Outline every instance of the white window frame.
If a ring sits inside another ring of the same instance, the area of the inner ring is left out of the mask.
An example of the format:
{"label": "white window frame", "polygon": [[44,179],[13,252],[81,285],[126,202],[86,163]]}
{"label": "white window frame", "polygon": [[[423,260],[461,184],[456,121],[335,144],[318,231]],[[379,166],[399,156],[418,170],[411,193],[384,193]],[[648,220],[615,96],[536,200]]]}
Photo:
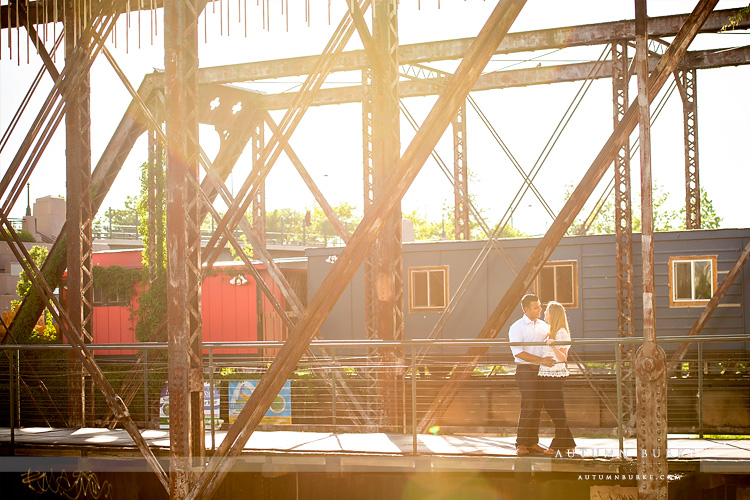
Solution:
{"label": "white window frame", "polygon": [[[711,262],[711,298],[715,294],[717,287],[717,255],[703,255],[701,256],[670,256],[668,263],[669,293],[670,307],[687,307],[702,306],[708,303],[710,299],[697,299],[693,298],[689,299],[679,298],[675,298],[676,288],[675,279],[677,278],[675,270],[675,264],[687,262],[691,263],[705,261]],[[694,266],[691,265],[691,283],[694,283]],[[691,285],[691,296],[695,295],[695,287]]]}
{"label": "white window frame", "polygon": [[[557,294],[557,283],[554,284],[554,291],[555,297],[553,300],[561,303],[566,309],[574,309],[579,307],[578,302],[578,261],[574,260],[567,260],[563,261],[549,261],[545,263],[542,269],[552,267],[572,267],[572,302],[563,302],[558,299]],[[545,301],[541,296],[541,276],[542,272],[541,269],[539,274],[535,280],[535,291],[537,296],[539,296],[541,301],[546,304],[549,301]],[[557,278],[556,272],[554,275],[555,282]]]}
{"label": "white window frame", "polygon": [[[440,312],[445,310],[449,301],[449,266],[424,266],[422,267],[411,267],[408,269],[409,297],[409,312]],[[442,271],[444,276],[443,285],[443,305],[435,306],[429,304],[430,298],[430,273],[436,271]],[[414,305],[415,298],[414,293],[414,280],[415,274],[427,273],[427,296],[428,306]]]}

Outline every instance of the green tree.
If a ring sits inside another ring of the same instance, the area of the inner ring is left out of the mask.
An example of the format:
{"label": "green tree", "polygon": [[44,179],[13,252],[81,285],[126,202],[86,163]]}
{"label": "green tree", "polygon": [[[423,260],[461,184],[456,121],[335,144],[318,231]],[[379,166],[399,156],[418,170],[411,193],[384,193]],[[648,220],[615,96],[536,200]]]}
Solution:
{"label": "green tree", "polygon": [[[303,213],[289,208],[277,209],[266,213],[266,232],[268,241],[280,244],[322,244],[326,239],[329,243],[339,236],[323,211],[319,206],[315,206],[309,213],[308,219],[307,212]],[[351,234],[359,223],[361,219],[355,207],[345,202],[331,208],[345,229]],[[252,257],[252,248],[248,245],[245,235],[240,236],[246,254]],[[229,248],[236,260],[240,258],[236,256],[233,248]]]}
{"label": "green tree", "polygon": [[[28,231],[24,229],[16,231],[16,232],[21,242],[36,242],[36,240],[32,234]],[[0,241],[11,241],[12,239],[9,234],[7,229],[0,229]]]}
{"label": "green tree", "polygon": [[[128,198],[137,213],[138,225],[138,231],[142,238],[144,250],[142,254],[143,272],[141,281],[144,285],[137,299],[137,308],[131,313],[136,320],[135,335],[139,341],[156,341],[153,336],[159,323],[166,317],[167,307],[167,300],[166,267],[167,263],[166,240],[166,207],[165,184],[165,165],[163,160],[157,163],[154,183],[155,193],[155,205],[153,213],[149,213],[148,196],[149,185],[148,178],[148,162],[141,165],[141,189],[137,199]],[[149,223],[152,217],[154,221],[154,243],[156,247],[152,253]],[[156,262],[151,262],[153,253]]]}
{"label": "green tree", "polygon": [[[22,270],[19,275],[19,280],[16,287],[16,293],[19,297],[24,298],[28,294],[32,287],[32,284],[26,270]],[[33,246],[29,251],[30,258],[39,269],[41,266],[48,254],[48,250],[46,247],[38,246]]]}
{"label": "green tree", "polygon": [[[48,309],[44,309],[41,316],[44,320],[44,327],[34,327],[27,331],[23,332],[23,337],[15,339],[19,342],[40,343],[56,342],[58,339],[57,329],[54,324],[53,318]],[[14,309],[19,306],[21,302],[31,291],[33,287],[31,280],[25,270],[21,270],[16,288],[16,293],[20,298],[20,300],[13,300],[11,303]],[[39,246],[34,246],[29,250],[29,254],[37,269],[41,267],[48,254],[48,248]]]}
{"label": "green tree", "polygon": [[[701,187],[700,189],[701,197],[700,206],[701,228],[704,229],[716,229],[720,227],[723,220],[724,219],[717,214],[712,201],[708,196],[707,192]],[[686,210],[683,204],[679,211],[679,229],[686,229]]]}
{"label": "green tree", "polygon": [[127,196],[124,204],[124,208],[114,209],[110,207],[100,216],[95,219],[94,223],[103,227],[108,227],[110,223],[114,226],[137,226],[139,222],[139,211],[140,197]]}
{"label": "green tree", "polygon": [[[653,193],[654,231],[665,231],[684,230],[686,226],[686,211],[684,205],[678,210],[671,210],[666,208],[669,195],[661,185],[654,185]],[[615,232],[615,218],[614,193],[607,200],[588,229],[587,234],[610,234]],[[700,207],[701,219],[701,229],[718,229],[723,219],[717,215],[712,202],[705,189],[701,188],[701,203]],[[639,201],[632,211],[632,223],[634,232],[641,232],[641,206]],[[567,233],[570,235],[576,235],[580,233],[586,214],[578,216]],[[567,200],[573,192],[573,186],[567,185],[565,200]]]}
{"label": "green tree", "polygon": [[[452,206],[446,201],[443,206],[442,213],[442,217],[440,221],[431,221],[420,215],[416,210],[403,214],[403,217],[412,221],[415,234],[416,241],[433,240],[455,240],[455,212]],[[476,239],[486,239],[487,236],[474,217],[470,217],[469,226],[471,238]],[[498,237],[503,238],[526,237],[526,234],[518,230],[509,224],[507,223]],[[490,230],[494,229],[494,225],[487,221],[490,226]],[[472,199],[472,202],[476,208],[476,202]],[[480,216],[484,210],[479,209]]]}

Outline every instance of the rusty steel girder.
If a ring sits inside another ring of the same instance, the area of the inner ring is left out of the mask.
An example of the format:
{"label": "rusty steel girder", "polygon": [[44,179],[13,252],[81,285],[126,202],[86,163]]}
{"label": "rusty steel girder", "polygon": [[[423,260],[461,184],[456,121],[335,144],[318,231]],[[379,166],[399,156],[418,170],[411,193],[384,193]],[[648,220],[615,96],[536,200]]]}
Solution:
{"label": "rusty steel girder", "polygon": [[654,230],[652,184],[650,118],[648,64],[648,37],[646,0],[636,0],[636,52],[635,63],[638,93],[637,97],[640,151],[641,203],[641,254],[643,317],[643,343],[636,356],[637,446],[638,500],[664,500],[668,498],[667,477],[668,473],[667,448],[667,404],[666,357],[661,347],[657,345],[656,322],[655,318],[654,249],[653,234]]}
{"label": "rusty steel girder", "polygon": [[[398,87],[399,82],[397,7],[397,0],[373,0],[372,11],[372,43],[373,59],[380,62],[373,65],[372,82],[372,181],[371,190],[374,204],[382,196],[386,181],[400,158],[400,117]],[[373,263],[372,278],[367,285],[374,288],[364,294],[374,304],[366,304],[366,310],[374,313],[374,337],[383,340],[401,340],[403,336],[403,275],[400,203],[392,211],[385,228],[371,250],[370,258]],[[398,421],[400,403],[398,377],[399,370],[393,369],[399,354],[393,349],[382,349],[377,351],[377,359],[382,359],[381,368],[377,372],[377,403],[379,410],[381,427],[393,429]],[[367,210],[374,209],[372,203]]]}
{"label": "rusty steel girder", "polygon": [[[596,62],[576,63],[545,66],[537,68],[497,71],[484,74],[477,81],[472,92],[577,81],[585,80],[589,78],[602,79],[611,77],[611,61],[600,63]],[[750,63],[750,47],[742,47],[718,52],[713,50],[688,52],[682,61],[682,66],[697,69],[707,69],[728,66],[744,65]],[[360,86],[351,86],[332,89],[322,89],[311,102],[310,106],[318,106],[357,102],[362,101],[364,89]],[[419,81],[403,81],[398,85],[401,98],[436,95],[443,81],[439,78]],[[296,97],[296,93],[287,93],[264,96],[259,99],[265,109],[271,110],[287,108]],[[655,68],[659,58],[653,55],[649,60],[650,69]],[[598,66],[602,67],[597,71]]]}
{"label": "rusty steel girder", "polygon": [[[369,213],[375,200],[375,177],[373,153],[373,111],[374,107],[373,98],[373,69],[365,67],[362,71],[362,119],[363,141],[363,179],[364,213]],[[377,291],[376,259],[373,251],[368,251],[363,263],[364,277],[365,339],[374,340],[378,338],[376,317]],[[362,371],[365,382],[365,417],[370,430],[378,431],[378,424],[377,383],[375,370],[368,368]],[[368,349],[368,358],[377,359],[378,353],[375,349]],[[375,55],[372,50],[373,60]]]}
{"label": "rusty steel girder", "polygon": [[[66,100],[66,178],[68,195],[66,199],[67,259],[68,276],[67,287],[67,306],[73,327],[81,333],[84,342],[93,342],[93,289],[92,266],[93,241],[92,234],[93,217],[91,206],[91,149],[90,78],[87,70],[81,73],[76,87],[67,87]],[[93,388],[74,352],[70,354],[68,380],[69,422],[72,427],[81,427],[94,424]],[[76,37],[89,22],[75,6],[78,2],[74,0],[66,0],[65,26],[69,28],[65,32],[66,59],[71,60],[79,44],[89,44],[86,39]],[[85,46],[80,50],[87,50]]]}
{"label": "rusty steel girder", "polygon": [[456,240],[471,240],[469,218],[468,172],[467,151],[466,103],[464,102],[459,108],[457,113],[452,120],[454,161],[454,226]]}
{"label": "rusty steel girder", "polygon": [[198,138],[198,94],[197,71],[198,67],[197,36],[198,0],[186,0],[182,2],[167,2],[164,14],[165,34],[166,148],[167,282],[168,351],[169,359],[168,378],[170,397],[170,498],[181,499],[186,497],[190,487],[192,466],[197,465],[204,453],[203,382],[200,300],[201,267],[200,248],[201,199],[197,190],[200,149]]}
{"label": "rusty steel girder", "polygon": [[[610,44],[623,39],[634,39],[635,33],[634,22],[629,20],[578,26],[562,27],[531,31],[510,33],[495,51],[496,55],[590,45]],[[320,57],[315,55],[278,60],[259,61],[200,69],[200,83],[229,83],[297,76],[311,74]],[[473,38],[464,38],[403,45],[398,48],[398,59],[403,64],[427,63],[444,60],[456,60],[462,58],[468,48],[473,43]],[[649,21],[650,37],[673,38],[688,18],[687,14],[654,17]],[[370,61],[365,50],[344,51],[341,56],[332,66],[331,71],[360,71],[369,67]],[[740,8],[714,11],[700,30],[704,33],[714,33],[719,31],[729,18],[737,14]],[[750,20],[746,16],[735,29],[747,29],[750,25]]]}
{"label": "rusty steel girder", "polygon": [[685,197],[686,219],[686,229],[701,229],[700,207],[701,199],[699,173],[697,102],[697,72],[694,68],[687,70],[679,69],[675,72],[675,76],[683,105],[685,173]]}
{"label": "rusty steel girder", "polygon": [[[618,338],[630,338],[634,336],[634,296],[633,273],[632,216],[630,153],[629,138],[626,138],[615,159],[614,166],[615,246]],[[628,91],[630,76],[629,70],[628,45],[625,40],[612,44],[613,114],[615,127],[619,124],[629,104]],[[623,363],[620,367],[621,400],[624,411],[624,422],[628,435],[634,431],[636,406],[635,401],[635,380],[634,363],[635,351],[631,345],[625,344],[619,346]]]}
{"label": "rusty steel girder", "polygon": [[[252,225],[253,229],[258,236],[261,245],[266,246],[266,218],[265,195],[265,181],[263,181],[252,201]],[[264,119],[261,116],[257,116],[252,126],[253,130],[252,139],[252,149],[253,169],[262,169],[262,154],[265,143],[264,135],[265,125]]]}
{"label": "rusty steel girder", "polygon": [[[373,119],[372,70],[368,68],[362,71],[362,87],[363,91],[362,104],[363,156],[363,178],[364,212],[366,213],[370,210],[375,198],[374,191],[373,152]],[[365,289],[364,293],[365,305],[365,338],[369,340],[377,339],[375,319],[376,288],[375,267],[374,256],[369,252],[364,261],[364,279]]]}
{"label": "rusty steel girder", "polygon": [[652,341],[639,347],[635,360],[636,369],[637,413],[637,446],[638,500],[666,500],[668,467],[667,454],[667,401],[666,378],[666,357],[662,348]]}

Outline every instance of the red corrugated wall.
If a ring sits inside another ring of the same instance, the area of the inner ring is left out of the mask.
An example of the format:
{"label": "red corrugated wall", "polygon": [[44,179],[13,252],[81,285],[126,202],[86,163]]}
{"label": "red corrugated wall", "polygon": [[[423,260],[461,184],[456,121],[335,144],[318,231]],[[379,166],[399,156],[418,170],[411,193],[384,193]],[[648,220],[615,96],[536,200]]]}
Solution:
{"label": "red corrugated wall", "polygon": [[[221,265],[215,267],[211,274],[204,279],[202,291],[203,342],[250,341],[259,340],[257,287],[255,279],[248,273],[243,272],[243,265]],[[94,311],[94,343],[125,343],[136,342],[134,330],[135,321],[131,319],[131,310],[123,306],[95,306]],[[265,295],[262,299],[261,312],[262,322],[260,340],[285,340],[287,333],[285,326]],[[123,251],[119,252],[95,253],[93,258],[94,264],[104,266],[119,265],[124,267],[141,268],[141,251]],[[285,301],[279,289],[262,266],[255,266],[280,304],[285,308]],[[256,349],[230,350],[215,350],[214,353],[257,353]],[[133,353],[136,351],[99,351],[99,354]],[[137,308],[137,294],[130,303],[133,310]],[[266,353],[274,354],[275,350]]]}
{"label": "red corrugated wall", "polygon": [[[203,342],[252,341],[257,340],[257,313],[256,282],[251,275],[242,273],[238,268],[224,267],[216,269],[216,274],[207,276],[203,283],[202,294]],[[249,353],[257,350],[216,350],[215,353]]]}
{"label": "red corrugated wall", "polygon": [[[130,308],[122,306],[95,306],[93,311],[94,331],[94,343],[98,344],[115,343],[136,343],[134,328],[136,323],[131,317],[131,310],[137,308],[137,294],[131,300]],[[140,250],[125,251],[97,253],[92,254],[92,264],[105,267],[116,265],[128,268],[142,268],[142,258]],[[121,354],[135,354],[135,351],[98,350],[96,355]]]}

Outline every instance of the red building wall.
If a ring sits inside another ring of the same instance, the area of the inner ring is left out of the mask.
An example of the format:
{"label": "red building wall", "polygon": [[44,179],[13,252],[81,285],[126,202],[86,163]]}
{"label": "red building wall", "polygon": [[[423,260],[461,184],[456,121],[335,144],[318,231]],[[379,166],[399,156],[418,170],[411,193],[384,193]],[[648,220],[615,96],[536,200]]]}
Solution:
{"label": "red building wall", "polygon": [[[137,309],[137,293],[131,300],[130,307],[116,306],[95,306],[93,311],[94,333],[94,343],[98,344],[115,343],[135,343],[135,320],[131,318],[131,310]],[[96,252],[92,255],[92,265],[105,267],[116,265],[128,268],[142,269],[142,257],[140,251],[128,250],[130,251]],[[137,351],[99,350],[94,353],[99,355],[122,354],[135,354]]]}
{"label": "red building wall", "polygon": [[[285,340],[287,333],[285,326],[267,298],[262,296],[260,322],[258,315],[258,293],[262,294],[252,275],[244,272],[244,264],[217,264],[210,275],[205,278],[202,289],[203,342],[216,342],[271,340]],[[124,306],[94,306],[94,343],[127,343],[136,342],[134,330],[135,322],[131,317],[131,310],[137,309],[137,295],[131,301],[130,309]],[[142,267],[140,250],[96,253],[93,258],[94,265],[108,266],[115,265],[132,268]],[[262,266],[255,267],[283,308],[285,301],[279,289]],[[256,353],[256,349],[228,350],[217,349],[214,353]],[[134,353],[134,351],[99,351],[98,354],[113,354]]]}

